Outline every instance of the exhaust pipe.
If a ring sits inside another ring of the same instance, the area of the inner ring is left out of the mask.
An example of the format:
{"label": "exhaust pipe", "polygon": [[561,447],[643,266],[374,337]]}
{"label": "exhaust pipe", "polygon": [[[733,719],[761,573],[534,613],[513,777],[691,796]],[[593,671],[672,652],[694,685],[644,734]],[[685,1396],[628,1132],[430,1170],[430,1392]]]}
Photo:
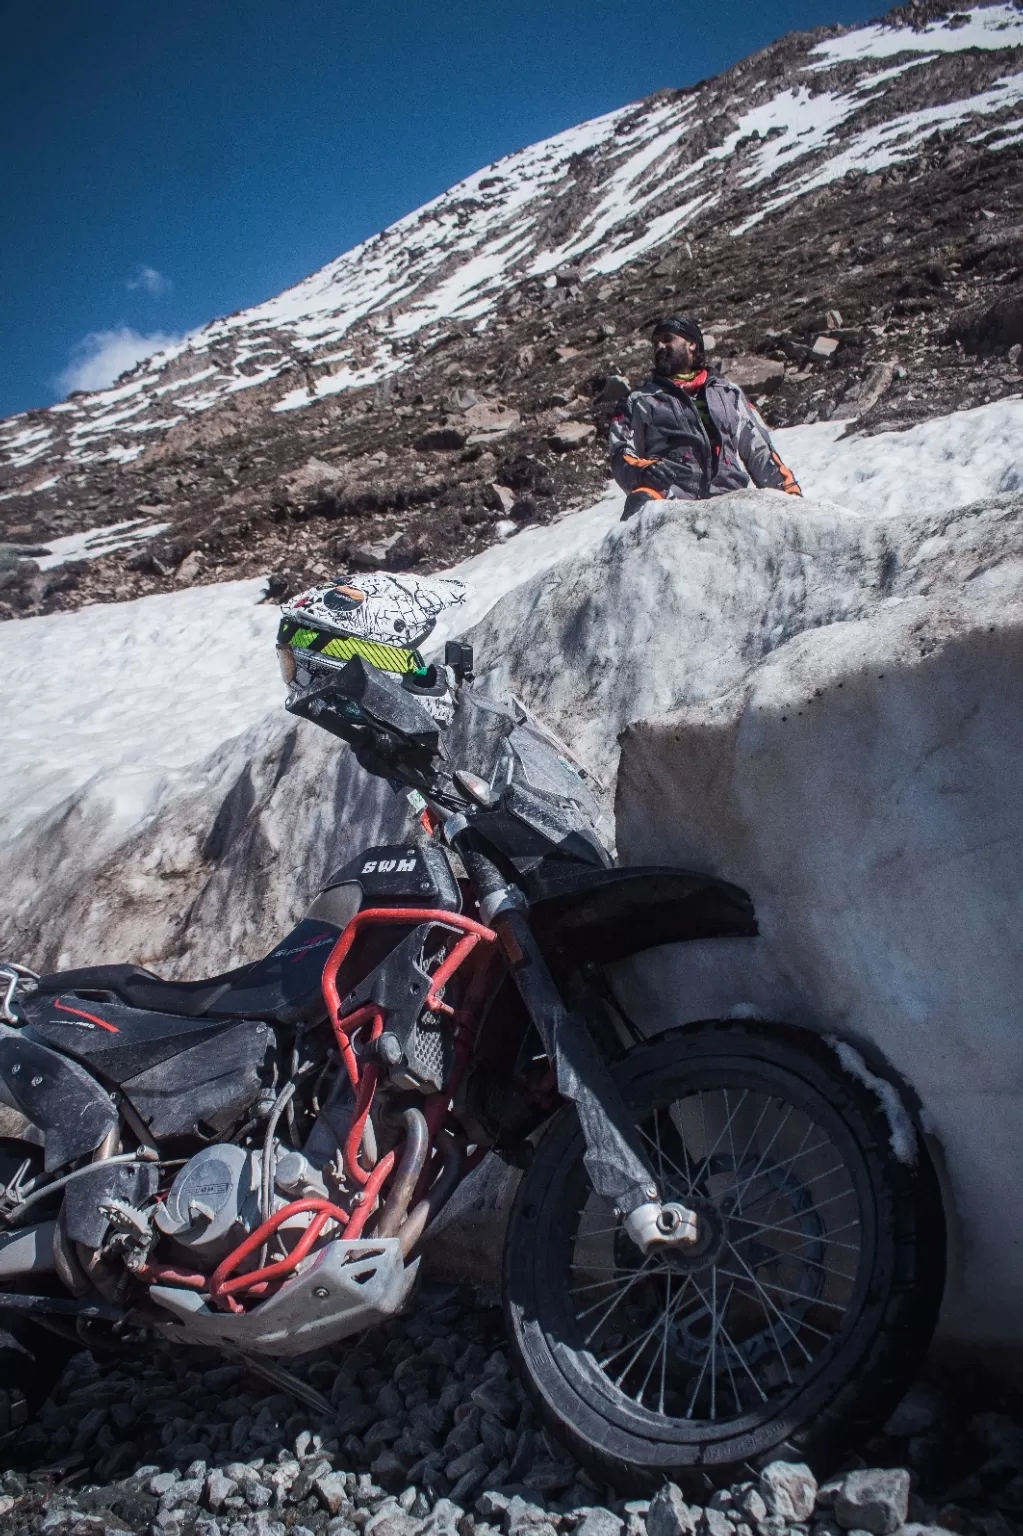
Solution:
{"label": "exhaust pipe", "polygon": [[461,1178],[464,1155],[464,1147],[461,1140],[447,1132],[441,1137],[439,1146],[442,1162],[441,1172],[425,1197],[418,1202],[397,1234],[401,1243],[403,1257],[407,1260],[430,1224],[447,1202]]}
{"label": "exhaust pipe", "polygon": [[420,1109],[408,1108],[402,1115],[406,1129],[406,1137],[398,1170],[373,1232],[373,1236],[382,1238],[397,1236],[407,1213],[410,1202],[426,1161],[429,1150],[429,1133],[425,1116]]}

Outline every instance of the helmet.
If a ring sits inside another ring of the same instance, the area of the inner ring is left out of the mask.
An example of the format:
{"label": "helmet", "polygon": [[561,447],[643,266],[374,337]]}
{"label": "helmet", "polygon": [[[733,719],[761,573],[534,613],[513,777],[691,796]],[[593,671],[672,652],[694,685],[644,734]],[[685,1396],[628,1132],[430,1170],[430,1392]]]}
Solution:
{"label": "helmet", "polygon": [[434,630],[439,613],[465,603],[466,589],[461,582],[448,578],[374,572],[343,576],[331,585],[309,589],[284,605],[277,638],[278,656],[284,681],[289,685],[289,708],[314,685],[358,655],[381,671],[400,675],[403,688],[414,695],[439,724],[448,725],[453,715],[455,679],[445,667],[427,665],[417,648]]}

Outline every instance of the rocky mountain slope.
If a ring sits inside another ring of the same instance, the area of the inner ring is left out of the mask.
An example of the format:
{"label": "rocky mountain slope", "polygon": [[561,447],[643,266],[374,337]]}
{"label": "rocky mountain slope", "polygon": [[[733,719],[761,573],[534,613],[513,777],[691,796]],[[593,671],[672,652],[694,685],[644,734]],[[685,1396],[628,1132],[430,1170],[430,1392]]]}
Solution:
{"label": "rocky mountain slope", "polygon": [[[213,323],[99,392],[8,419],[0,435],[0,617],[45,612],[266,571],[276,598],[342,566],[442,567],[563,508],[593,500],[607,474],[601,428],[621,381],[644,373],[647,328],[658,312],[691,310],[703,317],[717,364],[746,386],[774,426],[838,417],[860,432],[896,428],[1020,390],[1023,335],[1023,11],[1018,0],[955,7],[949,0],[916,0],[873,26],[792,34],[697,87],[664,91],[492,164],[277,298]],[[115,534],[91,541],[82,534],[115,526]]]}

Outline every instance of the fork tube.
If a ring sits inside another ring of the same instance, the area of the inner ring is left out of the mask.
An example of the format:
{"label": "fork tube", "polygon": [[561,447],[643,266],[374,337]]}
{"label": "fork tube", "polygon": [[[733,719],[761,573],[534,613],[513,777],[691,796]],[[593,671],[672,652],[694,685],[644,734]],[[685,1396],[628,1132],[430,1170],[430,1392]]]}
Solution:
{"label": "fork tube", "polygon": [[465,828],[451,838],[478,895],[484,920],[494,928],[522,1000],[540,1035],[545,1050],[554,1065],[560,1094],[575,1104],[587,1147],[584,1160],[595,1189],[623,1214],[659,1197],[656,1180],[640,1147],[623,1100],[580,1014],[567,1009],[529,924],[521,892],[508,885],[497,866],[473,845],[471,829]]}

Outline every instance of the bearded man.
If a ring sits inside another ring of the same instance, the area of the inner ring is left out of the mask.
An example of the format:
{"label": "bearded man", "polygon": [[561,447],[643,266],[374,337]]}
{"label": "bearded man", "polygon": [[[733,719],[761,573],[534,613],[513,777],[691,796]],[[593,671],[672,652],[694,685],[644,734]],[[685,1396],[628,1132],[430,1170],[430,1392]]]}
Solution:
{"label": "bearded man", "polygon": [[618,485],[627,493],[623,520],[630,518],[648,501],[666,499],[705,499],[754,485],[801,496],[800,486],[778,454],[762,417],[738,386],[706,368],[703,331],[694,319],[674,316],[659,320],[652,331],[653,376],[628,395],[610,426],[611,470]]}

